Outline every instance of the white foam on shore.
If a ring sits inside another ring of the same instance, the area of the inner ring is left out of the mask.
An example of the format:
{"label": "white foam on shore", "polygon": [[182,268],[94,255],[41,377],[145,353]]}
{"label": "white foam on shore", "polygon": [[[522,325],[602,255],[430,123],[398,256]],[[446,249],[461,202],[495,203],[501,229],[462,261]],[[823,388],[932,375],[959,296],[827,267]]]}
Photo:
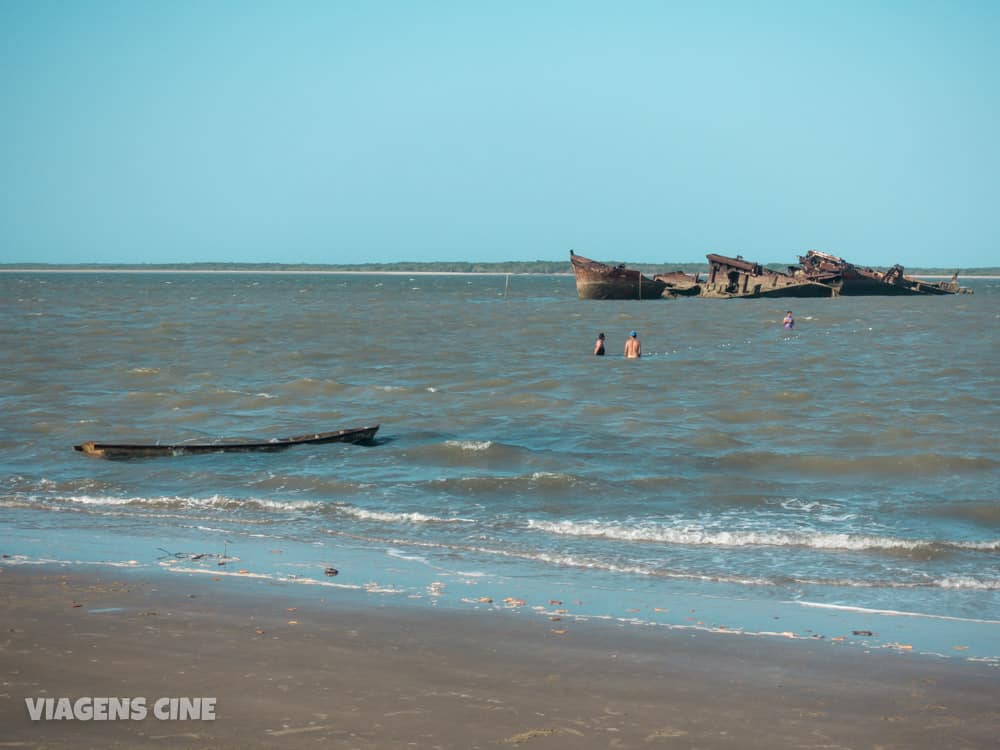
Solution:
{"label": "white foam on shore", "polygon": [[968,618],[954,616],[892,610],[867,608],[855,606],[801,601],[788,601],[787,603],[805,607],[843,611],[855,612],[874,615],[885,616],[909,617],[974,623],[1000,625],[1000,620]]}
{"label": "white foam on shore", "polygon": [[131,505],[136,506],[235,509],[243,508],[252,510],[291,511],[313,510],[323,507],[327,504],[316,501],[279,501],[262,498],[237,498],[217,495],[201,498],[196,497],[174,496],[143,497],[139,496],[126,497],[83,495],[68,495],[51,498],[39,498],[37,499],[88,506],[122,506]]}
{"label": "white foam on shore", "polygon": [[23,555],[16,555],[0,559],[0,566],[31,565],[44,565],[99,566],[121,568],[136,568],[147,567],[135,560],[123,561],[94,561],[68,560],[52,558],[29,558]]}
{"label": "white foam on shore", "polygon": [[164,569],[174,573],[199,574],[207,574],[216,577],[225,577],[264,580],[290,584],[320,586],[345,590],[360,591],[371,593],[400,594],[405,592],[396,588],[384,586],[374,582],[362,585],[358,584],[346,584],[329,581],[323,581],[311,578],[294,576],[278,576],[270,574],[252,572],[248,570],[238,571],[228,571],[206,568],[180,567],[169,562],[159,563]]}

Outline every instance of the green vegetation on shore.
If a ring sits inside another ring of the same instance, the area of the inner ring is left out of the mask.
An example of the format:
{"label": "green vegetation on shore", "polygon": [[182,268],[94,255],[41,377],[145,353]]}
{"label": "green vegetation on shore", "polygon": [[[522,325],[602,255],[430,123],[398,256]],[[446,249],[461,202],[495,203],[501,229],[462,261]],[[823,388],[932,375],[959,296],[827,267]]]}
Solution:
{"label": "green vegetation on shore", "polygon": [[[386,272],[551,274],[564,274],[573,273],[568,259],[557,261],[538,260],[532,261],[483,262],[412,262],[347,264],[271,263],[223,263],[209,262],[187,263],[138,263],[132,264],[110,263],[49,264],[45,263],[0,263],[0,270],[14,271],[164,271],[261,272]],[[631,268],[640,270],[648,275],[678,270],[693,274],[708,272],[708,265],[704,262],[624,263]],[[959,269],[961,276],[1000,275],[1000,267],[957,269],[953,267],[917,268],[906,267],[907,275],[950,275]],[[770,263],[765,267],[780,271],[787,271],[788,264]],[[623,261],[610,261],[611,266]],[[881,271],[887,267],[875,266]]]}

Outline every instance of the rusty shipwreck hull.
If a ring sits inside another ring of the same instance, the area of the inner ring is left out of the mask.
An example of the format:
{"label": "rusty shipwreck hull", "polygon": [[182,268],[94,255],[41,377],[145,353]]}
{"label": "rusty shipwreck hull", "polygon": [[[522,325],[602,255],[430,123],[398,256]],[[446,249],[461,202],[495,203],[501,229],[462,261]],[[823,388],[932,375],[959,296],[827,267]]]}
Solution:
{"label": "rusty shipwreck hull", "polygon": [[613,266],[586,258],[576,254],[571,249],[570,259],[575,275],[577,292],[580,299],[626,300],[660,299],[667,286],[665,282],[649,278],[636,270],[627,268],[622,264]]}
{"label": "rusty shipwreck hull", "polygon": [[650,279],[637,270],[627,268],[624,264],[610,265],[577,255],[571,249],[570,258],[575,276],[578,295],[580,299],[652,299],[682,296],[698,296],[717,299],[748,298],[825,298],[843,296],[890,295],[941,295],[973,292],[958,285],[957,273],[948,281],[931,282],[906,276],[901,265],[896,265],[884,272],[857,266],[835,256],[814,250],[799,258],[799,265],[789,265],[787,273],[770,269],[757,262],[712,253],[707,255],[710,270],[707,279],[680,271],[656,274]]}
{"label": "rusty shipwreck hull", "polygon": [[666,285],[662,296],[699,296],[702,291],[702,281],[699,274],[691,275],[681,271],[674,271],[666,273],[655,274],[653,278],[658,281],[662,281]]}
{"label": "rusty shipwreck hull", "polygon": [[855,265],[837,256],[815,250],[811,250],[799,258],[801,273],[804,277],[832,287],[838,296],[888,296],[911,295],[942,295],[971,292],[959,286],[956,273],[949,282],[930,282],[906,276],[902,265],[897,264],[883,272]]}
{"label": "rusty shipwreck hull", "polygon": [[812,280],[800,275],[787,274],[771,270],[758,263],[746,260],[739,256],[735,258],[714,254],[707,254],[710,268],[708,280],[703,286],[701,296],[713,298],[819,298],[835,296],[835,290],[829,285]]}

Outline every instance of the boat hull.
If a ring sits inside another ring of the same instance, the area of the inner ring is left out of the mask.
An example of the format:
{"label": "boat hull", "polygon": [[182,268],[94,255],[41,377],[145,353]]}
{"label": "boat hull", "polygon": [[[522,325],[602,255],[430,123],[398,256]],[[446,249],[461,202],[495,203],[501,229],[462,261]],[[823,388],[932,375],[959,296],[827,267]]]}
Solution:
{"label": "boat hull", "polygon": [[612,300],[637,300],[661,298],[667,286],[664,282],[646,277],[639,271],[627,268],[623,265],[612,266],[577,255],[571,251],[571,263],[575,274],[577,292],[580,299]]}
{"label": "boat hull", "polygon": [[371,443],[380,425],[375,425],[329,432],[308,434],[265,441],[255,441],[224,443],[158,444],[134,444],[86,442],[74,446],[74,449],[92,457],[113,459],[155,457],[234,452],[273,452],[283,450],[293,446],[322,444],[338,442],[361,444]]}
{"label": "boat hull", "polygon": [[710,253],[707,257],[710,267],[708,280],[704,285],[702,296],[713,298],[828,298],[836,295],[834,287],[807,278],[781,273],[767,268],[756,262],[747,261],[740,257],[734,258]]}
{"label": "boat hull", "polygon": [[958,285],[956,273],[949,282],[932,283],[904,275],[904,268],[899,263],[884,272],[857,266],[839,257],[811,249],[806,255],[799,258],[803,274],[809,279],[829,285],[834,288],[838,296],[889,296],[944,295],[969,292]]}

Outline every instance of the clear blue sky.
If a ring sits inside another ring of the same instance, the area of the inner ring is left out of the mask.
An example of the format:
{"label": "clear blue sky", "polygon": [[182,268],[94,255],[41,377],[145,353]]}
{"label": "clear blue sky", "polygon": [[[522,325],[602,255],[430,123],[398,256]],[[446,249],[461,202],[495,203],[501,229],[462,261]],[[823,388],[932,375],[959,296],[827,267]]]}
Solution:
{"label": "clear blue sky", "polygon": [[708,252],[739,254],[765,262],[788,262],[813,247],[865,264],[966,267],[1000,265],[1000,1],[604,2],[531,0],[526,2],[162,0],[0,0],[0,262],[359,262],[564,259],[571,247],[589,257],[640,262],[698,261]]}

